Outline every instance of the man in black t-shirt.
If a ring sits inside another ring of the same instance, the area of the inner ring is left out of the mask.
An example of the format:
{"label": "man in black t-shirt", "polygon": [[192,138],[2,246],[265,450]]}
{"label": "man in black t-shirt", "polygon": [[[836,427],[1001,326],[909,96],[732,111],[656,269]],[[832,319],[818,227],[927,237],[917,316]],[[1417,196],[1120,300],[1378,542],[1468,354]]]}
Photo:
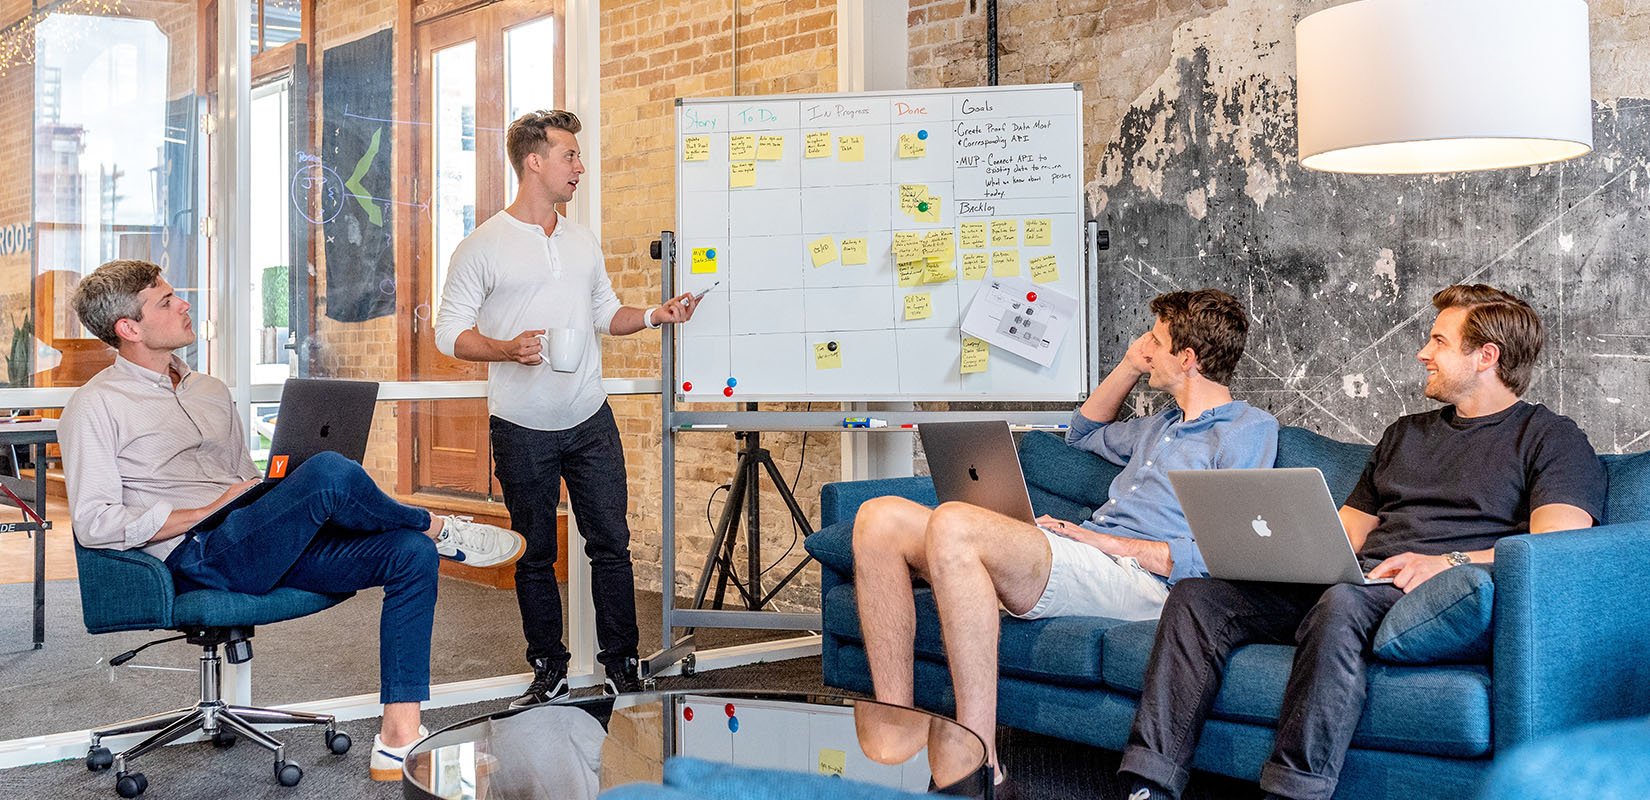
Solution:
{"label": "man in black t-shirt", "polygon": [[1448,568],[1494,560],[1494,543],[1503,536],[1585,528],[1602,518],[1606,489],[1605,473],[1586,437],[1570,419],[1522,400],[1545,338],[1541,319],[1525,301],[1482,284],[1450,286],[1432,298],[1438,314],[1418,358],[1427,371],[1426,397],[1448,404],[1439,410],[1402,417],[1387,429],[1339,515],[1351,544],[1374,578],[1392,577],[1392,585],[1339,584],[1330,586],[1188,578],[1176,584],[1165,604],[1121,772],[1135,783],[1129,800],[1175,797],[1184,788],[1203,723],[1218,692],[1227,655],[1250,641],[1297,644],[1272,754],[1261,770],[1260,785],[1269,798],[1330,798],[1365,701],[1371,639],[1396,599]]}

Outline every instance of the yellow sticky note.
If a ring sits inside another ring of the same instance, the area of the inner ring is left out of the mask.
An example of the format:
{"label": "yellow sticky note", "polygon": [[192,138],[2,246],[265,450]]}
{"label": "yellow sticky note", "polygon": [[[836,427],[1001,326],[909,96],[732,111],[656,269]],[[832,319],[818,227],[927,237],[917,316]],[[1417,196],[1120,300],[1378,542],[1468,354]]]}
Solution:
{"label": "yellow sticky note", "polygon": [[985,252],[970,252],[962,254],[962,272],[964,280],[978,280],[983,279],[990,265],[990,255]]}
{"label": "yellow sticky note", "polygon": [[843,240],[841,244],[841,264],[846,265],[865,265],[868,261],[868,249],[866,239],[862,238],[849,238]]}
{"label": "yellow sticky note", "polygon": [[1058,281],[1059,275],[1056,256],[1052,255],[1045,255],[1032,258],[1028,263],[1032,279],[1035,283],[1049,283]]}
{"label": "yellow sticky note", "polygon": [[827,263],[837,260],[838,256],[837,246],[833,238],[829,236],[824,236],[809,243],[809,248],[814,267],[817,268]]}
{"label": "yellow sticky note", "polygon": [[827,131],[816,131],[805,134],[805,158],[809,159],[827,157],[831,156],[831,134]]}
{"label": "yellow sticky note", "polygon": [[906,231],[899,231],[894,233],[892,248],[895,258],[895,262],[901,264],[920,261],[923,256],[921,239],[916,232]]}
{"label": "yellow sticky note", "polygon": [[992,220],[990,226],[990,242],[993,247],[1010,246],[1017,244],[1018,233],[1016,220]]}
{"label": "yellow sticky note", "polygon": [[783,156],[784,135],[761,135],[758,140],[757,155],[757,160],[763,160],[772,161],[781,160]]}
{"label": "yellow sticky note", "polygon": [[981,249],[987,246],[988,225],[984,222],[968,222],[960,224],[961,232],[960,239],[962,249]]}
{"label": "yellow sticky note", "polygon": [[709,159],[710,137],[703,135],[685,137],[683,141],[683,161],[688,162],[706,161]]}
{"label": "yellow sticky note", "polygon": [[922,282],[925,274],[926,264],[924,260],[919,259],[914,261],[897,263],[898,285],[902,287],[916,286]]}
{"label": "yellow sticky note", "polygon": [[941,221],[940,214],[940,208],[941,198],[936,195],[929,195],[926,199],[918,204],[917,213],[913,216],[917,222],[932,222],[937,223]]}
{"label": "yellow sticky note", "polygon": [[741,161],[730,163],[730,188],[754,187],[756,183],[756,165],[754,161]]}
{"label": "yellow sticky note", "polygon": [[949,229],[929,231],[923,238],[923,256],[928,257],[937,257],[949,260],[954,257],[954,239],[953,232]]}
{"label": "yellow sticky note", "polygon": [[1046,246],[1051,244],[1051,221],[1047,219],[1029,219],[1025,221],[1024,234],[1026,246]]}
{"label": "yellow sticky note", "polygon": [[917,214],[919,205],[927,201],[928,193],[926,186],[913,184],[901,184],[899,188],[900,206],[901,212],[911,216]]}
{"label": "yellow sticky note", "polygon": [[739,134],[730,136],[729,143],[729,161],[755,160],[756,156],[756,136],[752,134]]}
{"label": "yellow sticky note", "polygon": [[818,770],[819,774],[843,777],[845,773],[845,766],[846,760],[845,751],[832,749],[821,748],[818,755]]}
{"label": "yellow sticky note", "polygon": [[864,137],[860,135],[838,136],[838,156],[840,161],[847,162],[860,162],[864,160]]}
{"label": "yellow sticky note", "polygon": [[999,277],[1011,277],[1018,276],[1020,271],[1019,267],[1018,250],[994,250],[991,255],[992,275]]}
{"label": "yellow sticky note", "polygon": [[950,267],[951,260],[934,257],[928,257],[923,260],[924,269],[923,274],[923,283],[938,283],[948,281],[956,276],[956,271]]}
{"label": "yellow sticky note", "polygon": [[717,273],[718,269],[717,264],[717,255],[714,248],[694,248],[692,251],[691,274],[697,274]]}
{"label": "yellow sticky note", "polygon": [[902,159],[920,158],[925,156],[925,141],[915,133],[906,133],[900,135],[898,142],[898,157]]}
{"label": "yellow sticky note", "polygon": [[968,374],[985,372],[989,365],[990,348],[987,342],[981,339],[965,336],[962,341],[961,354],[961,374]]}
{"label": "yellow sticky note", "polygon": [[814,344],[815,369],[836,369],[842,367],[842,357],[841,346],[836,342],[824,342]]}
{"label": "yellow sticky note", "polygon": [[930,318],[932,311],[930,292],[919,293],[907,295],[904,299],[904,320],[908,321],[926,319]]}

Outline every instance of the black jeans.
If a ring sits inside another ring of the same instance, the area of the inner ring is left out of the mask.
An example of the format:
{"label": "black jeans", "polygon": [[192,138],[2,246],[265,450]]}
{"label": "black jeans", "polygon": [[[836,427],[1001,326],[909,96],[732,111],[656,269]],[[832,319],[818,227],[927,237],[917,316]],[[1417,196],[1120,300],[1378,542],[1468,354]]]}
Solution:
{"label": "black jeans", "polygon": [[600,663],[614,669],[637,654],[638,639],[629,531],[626,518],[628,499],[624,453],[611,408],[605,403],[592,417],[565,431],[544,431],[522,427],[497,417],[489,418],[495,470],[514,529],[527,540],[524,552],[515,569],[516,587],[529,659],[547,658],[553,667],[566,665],[570,655],[562,639],[563,624],[560,594],[553,567],[557,556],[557,509],[561,480],[566,479],[570,500],[592,569],[592,588]]}
{"label": "black jeans", "polygon": [[1385,614],[1403,593],[1395,587],[1342,584],[1331,586],[1243,582],[1195,578],[1179,581],[1168,596],[1158,627],[1139,704],[1120,770],[1147,779],[1179,795],[1185,787],[1198,738],[1217,695],[1228,656],[1239,645],[1255,641],[1298,645],[1284,696],[1273,752],[1260,773],[1262,790],[1298,800],[1331,797],[1365,702],[1371,639]]}

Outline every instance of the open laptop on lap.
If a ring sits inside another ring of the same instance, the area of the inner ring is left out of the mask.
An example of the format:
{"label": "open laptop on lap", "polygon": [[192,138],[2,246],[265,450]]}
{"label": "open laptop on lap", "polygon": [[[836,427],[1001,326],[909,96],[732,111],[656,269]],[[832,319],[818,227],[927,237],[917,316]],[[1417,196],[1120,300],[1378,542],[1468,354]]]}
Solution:
{"label": "open laptop on lap", "polygon": [[918,430],[938,499],[942,502],[965,502],[1029,524],[1036,524],[1014,441],[1006,420],[968,422],[930,422],[919,424]]}
{"label": "open laptop on lap", "polygon": [[1318,584],[1388,584],[1390,579],[1368,580],[1346,534],[1322,473],[1316,468],[1172,470],[1167,473],[1211,576],[1220,579]]}
{"label": "open laptop on lap", "polygon": [[284,383],[275,430],[272,435],[268,466],[264,480],[193,526],[195,530],[209,530],[221,524],[231,512],[256,501],[310,457],[325,451],[335,451],[356,462],[363,460],[376,404],[379,385],[375,382],[326,379],[291,378]]}

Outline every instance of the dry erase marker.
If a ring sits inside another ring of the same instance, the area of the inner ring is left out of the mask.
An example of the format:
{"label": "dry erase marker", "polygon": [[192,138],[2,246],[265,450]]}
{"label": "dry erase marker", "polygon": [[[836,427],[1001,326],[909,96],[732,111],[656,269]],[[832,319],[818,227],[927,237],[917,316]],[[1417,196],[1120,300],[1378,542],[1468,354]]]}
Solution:
{"label": "dry erase marker", "polygon": [[726,429],[730,426],[726,424],[700,424],[683,424],[678,427],[682,430],[722,429]]}
{"label": "dry erase marker", "polygon": [[706,294],[719,285],[720,281],[718,280],[710,286],[694,295],[693,298],[694,303],[696,303],[702,299]]}

